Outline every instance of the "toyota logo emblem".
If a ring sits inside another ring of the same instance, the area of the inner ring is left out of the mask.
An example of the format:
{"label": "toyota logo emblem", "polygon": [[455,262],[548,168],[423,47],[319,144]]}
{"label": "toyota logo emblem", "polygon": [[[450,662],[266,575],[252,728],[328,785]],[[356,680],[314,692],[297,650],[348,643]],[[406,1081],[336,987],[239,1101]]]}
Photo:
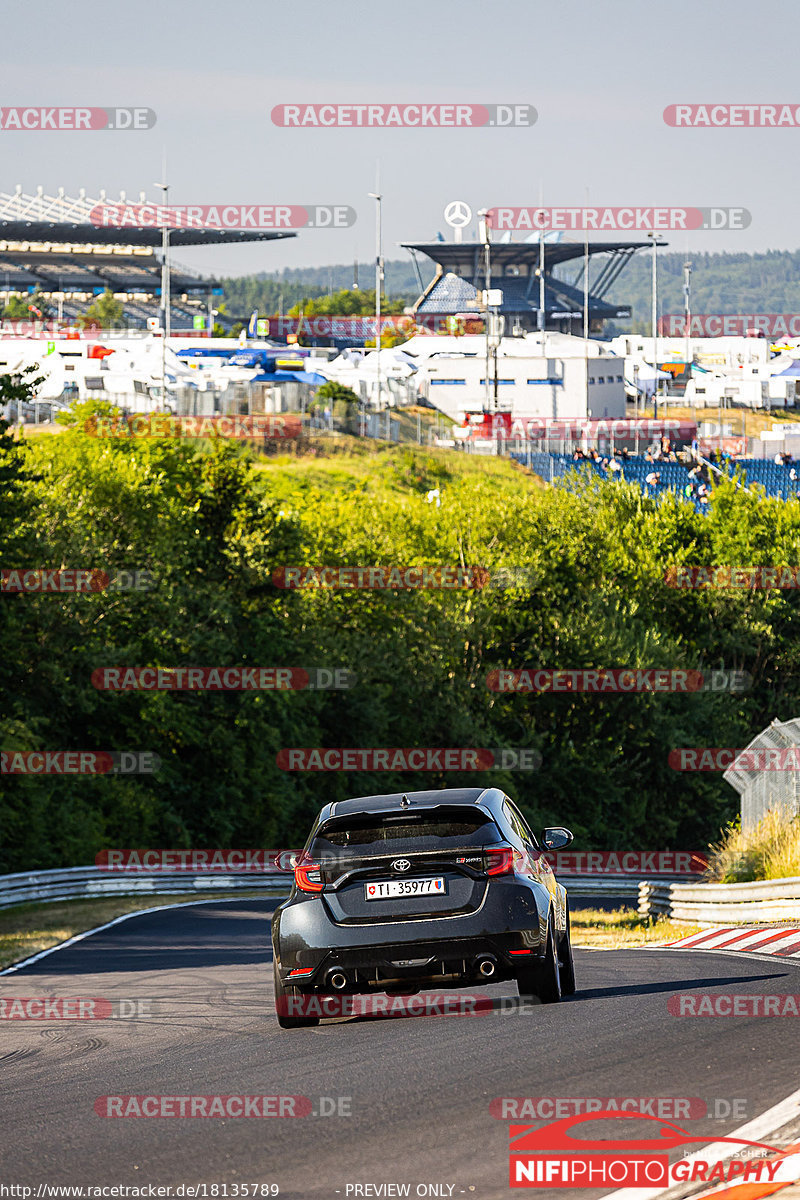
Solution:
{"label": "toyota logo emblem", "polygon": [[401,859],[393,860],[392,867],[395,871],[404,872],[409,870],[411,865],[410,861],[404,858],[399,858]]}

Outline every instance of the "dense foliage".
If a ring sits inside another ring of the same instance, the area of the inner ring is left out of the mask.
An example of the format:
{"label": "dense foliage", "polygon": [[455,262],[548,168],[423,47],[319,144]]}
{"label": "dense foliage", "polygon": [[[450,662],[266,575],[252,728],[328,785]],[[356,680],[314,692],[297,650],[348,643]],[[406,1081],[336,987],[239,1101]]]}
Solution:
{"label": "dense foliage", "polygon": [[[691,300],[693,313],[800,313],[800,251],[769,251],[761,253],[685,253],[662,250],[658,256],[659,313],[683,313],[684,262],[692,263]],[[285,313],[289,307],[311,297],[329,297],[329,292],[352,288],[353,267],[349,265],[288,270],[275,276],[254,276],[222,280],[229,313],[241,318],[257,307],[261,313],[276,313],[282,296]],[[651,315],[651,256],[647,251],[635,254],[611,288],[608,297],[611,304],[631,304],[633,320],[610,323],[606,333],[629,331],[649,332]],[[385,290],[393,304],[412,303],[421,291],[410,260],[392,260],[385,263]],[[556,273],[568,282],[575,282],[583,262],[560,267]],[[594,280],[606,259],[594,259],[589,280]],[[424,261],[423,278],[426,284],[433,275],[433,264]],[[369,284],[373,281],[364,267],[361,282]],[[349,312],[357,309],[335,308],[321,311]]]}
{"label": "dense foliage", "polygon": [[[0,566],[150,569],[157,585],[150,591],[2,595],[0,747],[4,750],[89,749],[153,751],[163,762],[158,774],[101,777],[3,776],[0,782],[0,872],[87,862],[104,846],[291,846],[300,843],[320,803],[350,794],[497,781],[518,798],[536,826],[563,822],[573,827],[579,848],[698,848],[736,811],[736,796],[717,773],[676,773],[667,762],[672,746],[742,746],[766,723],[798,714],[798,604],[795,592],[677,591],[664,581],[669,566],[680,563],[797,563],[800,543],[800,503],[758,499],[727,484],[718,489],[708,518],[669,497],[659,507],[628,484],[577,482],[573,491],[548,487],[506,461],[362,444],[350,454],[257,460],[236,445],[90,437],[80,427],[19,442],[0,435]],[[547,667],[723,667],[751,672],[755,687],[742,694],[546,695],[496,693],[485,685],[490,669],[525,665]],[[540,771],[451,775],[287,773],[275,761],[281,747],[533,747],[543,756]],[[357,685],[346,691],[248,692],[98,691],[91,673],[101,666],[230,666],[344,667],[358,674]],[[283,590],[271,581],[276,567],[305,564],[466,565],[528,568],[527,587],[400,591]],[[441,508],[425,498],[438,488]]]}

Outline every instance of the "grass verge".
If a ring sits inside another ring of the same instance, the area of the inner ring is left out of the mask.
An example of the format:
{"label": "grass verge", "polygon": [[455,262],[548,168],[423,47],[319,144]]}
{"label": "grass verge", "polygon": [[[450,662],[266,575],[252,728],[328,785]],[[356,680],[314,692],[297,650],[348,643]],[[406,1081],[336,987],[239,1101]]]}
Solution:
{"label": "grass verge", "polygon": [[[109,922],[122,915],[168,904],[184,904],[199,900],[214,900],[233,898],[228,890],[222,897],[219,890],[182,895],[154,895],[80,900],[24,905],[0,911],[0,969],[4,968],[60,943],[80,933]],[[267,898],[263,891],[242,890],[236,893],[235,899]]]}
{"label": "grass verge", "polygon": [[712,846],[707,875],[710,881],[728,883],[781,879],[800,876],[800,817],[793,816],[782,807],[768,811],[754,829],[744,833],[738,821],[724,829],[720,842]]}
{"label": "grass verge", "polygon": [[623,909],[608,911],[593,909],[578,909],[571,912],[572,943],[574,947],[584,949],[611,949],[630,948],[667,942],[701,931],[701,926],[674,922],[662,917],[650,918],[640,917],[634,909]]}

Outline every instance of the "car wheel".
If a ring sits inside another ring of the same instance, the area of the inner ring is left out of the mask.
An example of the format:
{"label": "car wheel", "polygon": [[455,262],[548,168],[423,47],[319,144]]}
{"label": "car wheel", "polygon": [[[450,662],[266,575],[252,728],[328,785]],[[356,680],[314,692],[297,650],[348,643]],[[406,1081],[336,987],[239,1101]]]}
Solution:
{"label": "car wheel", "polygon": [[548,930],[545,954],[543,959],[532,965],[517,970],[516,977],[520,997],[536,997],[542,1004],[559,1002],[562,996],[559,964],[556,946],[554,924],[551,916],[548,922]]}
{"label": "car wheel", "polygon": [[273,969],[275,1004],[276,1016],[280,1027],[284,1029],[295,1029],[299,1028],[317,1026],[320,1018],[316,1016],[291,1015],[291,1001],[299,998],[303,995],[297,987],[283,985],[280,980],[277,965],[273,958]]}
{"label": "car wheel", "polygon": [[562,996],[570,996],[576,993],[576,986],[573,954],[571,944],[570,915],[569,906],[567,902],[566,921],[566,929],[559,946],[559,970]]}

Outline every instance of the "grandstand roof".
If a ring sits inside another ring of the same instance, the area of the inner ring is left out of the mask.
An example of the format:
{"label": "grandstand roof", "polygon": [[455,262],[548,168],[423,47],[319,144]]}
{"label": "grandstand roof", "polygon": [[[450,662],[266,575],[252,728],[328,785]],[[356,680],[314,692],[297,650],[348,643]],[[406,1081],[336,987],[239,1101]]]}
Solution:
{"label": "grandstand roof", "polygon": [[[588,306],[590,321],[630,317],[630,307],[604,299],[631,256],[638,251],[653,247],[651,241],[547,242],[541,248],[538,239],[522,242],[503,241],[491,243],[492,286],[502,291],[503,299],[498,311],[529,323],[538,318],[539,294],[538,265],[543,252],[545,285],[544,307],[546,325],[565,321],[572,324],[581,318],[584,301],[582,286],[578,286],[583,270],[581,262],[585,254],[606,256],[591,285]],[[438,264],[437,274],[413,306],[413,313],[453,313],[479,308],[478,291],[484,288],[484,245],[480,242],[436,242],[429,243],[402,243],[415,256],[419,251]],[[570,282],[555,277],[555,268],[570,261],[581,268],[579,276]]]}
{"label": "grandstand roof", "polygon": [[[98,205],[109,200],[103,190],[98,199],[88,198],[82,188],[78,198],[68,198],[60,188],[56,196],[45,195],[41,187],[35,195],[27,195],[18,187],[15,193],[0,193],[0,239],[20,241],[56,241],[70,243],[160,247],[162,238],[161,228],[126,227],[124,231],[112,226],[98,227],[91,223],[89,214]],[[198,229],[170,229],[170,244],[174,246],[230,244],[257,241],[268,241],[295,237],[297,233],[286,231]],[[146,202],[142,192],[135,203]],[[120,193],[120,201],[126,200],[125,193]]]}
{"label": "grandstand roof", "polygon": [[[405,249],[421,252],[447,270],[452,270],[457,266],[476,275],[482,274],[484,248],[481,242],[437,242],[428,243],[401,243]],[[538,241],[532,242],[491,242],[491,258],[493,270],[509,265],[539,262],[540,249]],[[544,244],[544,262],[546,274],[561,263],[582,257],[585,252],[584,242],[561,241]],[[588,252],[590,256],[597,254],[629,255],[637,250],[651,248],[652,240],[616,242],[588,242]],[[661,247],[667,242],[658,242]]]}

